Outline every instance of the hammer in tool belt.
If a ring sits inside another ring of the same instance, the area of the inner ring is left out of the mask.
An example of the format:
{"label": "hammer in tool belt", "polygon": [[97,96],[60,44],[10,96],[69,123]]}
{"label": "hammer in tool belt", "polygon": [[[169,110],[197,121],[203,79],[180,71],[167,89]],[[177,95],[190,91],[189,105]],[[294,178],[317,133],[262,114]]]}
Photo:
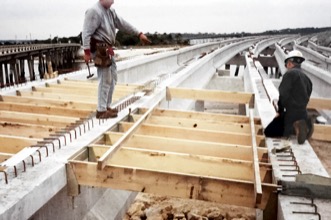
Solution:
{"label": "hammer in tool belt", "polygon": [[87,80],[88,79],[94,76],[94,74],[91,74],[88,62],[86,62],[86,63],[88,69],[89,75],[87,76]]}

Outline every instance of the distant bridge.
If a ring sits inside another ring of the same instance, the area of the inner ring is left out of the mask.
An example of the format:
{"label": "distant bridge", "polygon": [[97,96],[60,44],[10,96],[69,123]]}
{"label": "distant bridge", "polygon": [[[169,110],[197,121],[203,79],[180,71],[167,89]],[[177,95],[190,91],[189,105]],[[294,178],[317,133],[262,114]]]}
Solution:
{"label": "distant bridge", "polygon": [[[79,44],[24,44],[20,45],[10,45],[0,46],[0,84],[1,88],[4,87],[23,83],[27,81],[33,81],[38,78],[33,67],[35,59],[39,60],[38,68],[39,72],[39,78],[41,79],[46,78],[46,73],[51,74],[56,71],[60,68],[67,68],[72,67],[73,62],[74,64],[75,55],[82,45]],[[26,78],[25,73],[25,61],[27,61],[29,74],[29,79]]]}

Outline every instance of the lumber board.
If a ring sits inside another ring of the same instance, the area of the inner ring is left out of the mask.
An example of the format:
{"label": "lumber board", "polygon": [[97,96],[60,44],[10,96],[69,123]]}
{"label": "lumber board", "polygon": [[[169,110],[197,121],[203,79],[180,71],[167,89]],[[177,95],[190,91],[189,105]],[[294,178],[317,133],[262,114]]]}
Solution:
{"label": "lumber board", "polygon": [[250,109],[249,112],[250,118],[251,124],[250,122],[251,128],[252,148],[252,156],[254,180],[254,185],[255,199],[257,204],[261,202],[262,196],[262,191],[261,180],[259,162],[257,150],[257,144],[255,136],[256,131],[255,133],[254,114],[253,109]]}
{"label": "lumber board", "polygon": [[315,98],[311,97],[308,103],[307,107],[310,108],[322,110],[331,110],[331,99],[323,98]]}
{"label": "lumber board", "polygon": [[13,136],[4,135],[0,134],[0,152],[14,154],[18,152],[24,148],[29,146],[36,145],[38,141],[41,141],[42,139],[33,138],[29,138]]}
{"label": "lumber board", "polygon": [[237,181],[229,179],[212,178],[204,176],[198,176],[187,174],[163,172],[152,170],[145,170],[134,167],[108,166],[101,170],[97,169],[97,163],[74,161],[70,161],[73,167],[79,185],[101,187],[105,187],[115,189],[134,191],[170,196],[193,199],[227,204],[247,207],[264,209],[271,193],[276,190],[277,185],[269,184],[262,184],[263,194],[262,199],[260,204],[255,204],[254,193],[254,183],[247,181]]}
{"label": "lumber board", "polygon": [[128,130],[120,139],[120,140],[116,142],[114,146],[105,153],[98,161],[98,169],[103,169],[105,166],[107,162],[115,153],[121,146],[122,144],[126,142],[141,125],[144,121],[148,119],[154,109],[160,103],[156,102],[138,121],[130,128]]}
{"label": "lumber board", "polygon": [[[152,115],[146,122],[151,124],[174,126],[186,128],[194,128],[207,130],[224,131],[239,133],[250,134],[250,125],[245,123],[226,122],[220,121],[209,121],[201,120],[193,118],[179,118],[163,116],[164,117],[158,116],[154,116]],[[133,114],[132,116],[135,121],[138,120],[141,115]],[[262,128],[262,126],[257,126],[258,130]]]}
{"label": "lumber board", "polygon": [[324,141],[331,141],[331,126],[329,125],[318,124],[314,124],[314,132],[312,136],[312,139]]}
{"label": "lumber board", "polygon": [[[222,102],[231,103],[244,104],[248,104],[252,109],[254,106],[254,95],[255,94],[251,93],[232,91],[210,90],[195,89],[183,88],[173,88],[167,87],[167,94],[171,96],[170,99],[175,98],[185,99],[202,100],[207,101]],[[166,99],[169,100],[169,97]]]}
{"label": "lumber board", "polygon": [[13,135],[22,137],[33,138],[41,138],[49,136],[52,133],[59,130],[60,129],[54,126],[48,126],[37,124],[30,124],[11,122],[13,123],[9,122],[0,121],[0,134],[7,135]]}
{"label": "lumber board", "polygon": [[79,95],[67,94],[59,94],[43,92],[33,91],[19,91],[19,96],[30,97],[37,97],[49,99],[53,99],[60,100],[68,101],[85,100],[83,101],[92,104],[97,104],[97,96],[88,96],[84,94]]}
{"label": "lumber board", "polygon": [[74,101],[65,101],[54,99],[37,97],[33,97],[13,96],[1,96],[4,102],[23,103],[27,104],[44,105],[54,107],[59,107],[75,109],[86,110],[95,110],[95,104],[87,103],[89,102],[84,102],[84,100]]}
{"label": "lumber board", "polygon": [[0,111],[1,120],[3,121],[17,123],[21,123],[36,124],[53,126],[58,127],[64,127],[69,124],[79,120],[79,118],[60,116],[56,116],[41,114],[26,113],[7,111]]}
{"label": "lumber board", "polygon": [[[126,147],[139,148],[143,149],[156,150],[163,152],[173,152],[190,154],[195,155],[215,156],[216,157],[231,158],[241,160],[245,160],[252,161],[251,147],[242,145],[230,144],[219,143],[203,141],[196,141],[188,139],[183,139],[162,137],[158,137],[146,135],[135,134],[122,146]],[[124,134],[119,132],[108,132],[103,135],[108,136],[105,139],[110,141],[103,143],[106,145],[113,145]],[[258,157],[261,162],[265,153],[267,153],[267,149],[265,148],[258,147]]]}
{"label": "lumber board", "polygon": [[[242,116],[229,114],[209,113],[204,112],[188,111],[173,110],[167,109],[162,109],[158,108],[153,111],[153,116],[161,116],[165,117],[166,116],[171,117],[188,118],[192,118],[200,120],[211,121],[211,122],[218,121],[228,122],[241,123],[245,123],[249,124],[249,117],[247,116]],[[255,124],[261,124],[261,122],[260,118],[255,118],[254,120]],[[138,113],[143,113],[147,111],[147,109],[145,108],[140,108]]]}
{"label": "lumber board", "polygon": [[0,152],[0,163],[1,163],[7,160],[15,154],[10,153],[6,153]]}
{"label": "lumber board", "polygon": [[[188,154],[169,152],[160,152],[160,151],[132,148],[122,146],[113,157],[109,160],[107,165],[115,165],[131,167],[135,167],[147,170],[157,170],[165,172],[169,171],[177,173],[187,173],[195,175],[203,175],[211,177],[227,178],[240,180],[253,181],[254,175],[254,170],[252,165],[252,161],[246,161],[219,157],[199,155]],[[89,161],[94,161],[102,156],[109,148],[108,146],[95,146],[96,150],[93,154],[89,151]],[[260,169],[261,177],[263,180],[271,166],[267,166],[263,163]],[[92,154],[95,158],[91,158]]]}
{"label": "lumber board", "polygon": [[[170,126],[162,126],[144,123],[140,127],[135,134],[150,135],[154,136],[174,138],[185,139],[189,139],[197,141],[220,142],[220,143],[235,144],[249,146],[251,145],[251,134],[244,134],[229,132],[209,131],[209,130],[186,128],[181,128]],[[120,122],[119,124],[122,132],[125,132],[133,126],[133,123],[125,122]],[[258,145],[262,147],[264,138],[264,136],[258,135],[256,137]]]}
{"label": "lumber board", "polygon": [[60,107],[49,106],[43,105],[34,105],[22,103],[4,102],[0,102],[0,110],[9,111],[22,112],[38,114],[42,114],[71,117],[80,118],[85,118],[89,116],[93,111],[89,110],[71,109]]}

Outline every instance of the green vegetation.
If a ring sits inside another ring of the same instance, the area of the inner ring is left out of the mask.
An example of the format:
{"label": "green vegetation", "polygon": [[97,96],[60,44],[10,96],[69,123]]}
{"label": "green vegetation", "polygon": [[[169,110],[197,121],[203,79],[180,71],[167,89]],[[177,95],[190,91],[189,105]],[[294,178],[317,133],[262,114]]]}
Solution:
{"label": "green vegetation", "polygon": [[[189,40],[193,39],[216,38],[222,38],[245,37],[251,36],[272,35],[297,34],[301,35],[301,36],[305,35],[316,34],[324,32],[331,31],[331,27],[319,28],[309,27],[307,28],[286,29],[278,30],[271,30],[260,33],[248,33],[244,32],[228,33],[219,34],[213,33],[162,33],[145,33],[148,38],[152,41],[152,45],[189,45]],[[62,43],[76,43],[81,44],[82,40],[81,33],[79,35],[71,37],[61,37],[61,38],[57,36],[52,39],[28,41],[20,41],[21,44],[28,43],[39,44]],[[135,36],[129,35],[119,31],[117,34],[115,46],[119,47],[124,46],[133,46],[140,45],[139,39]],[[16,43],[12,40],[8,41],[2,42],[2,44],[14,44]],[[329,37],[324,37],[327,39]]]}

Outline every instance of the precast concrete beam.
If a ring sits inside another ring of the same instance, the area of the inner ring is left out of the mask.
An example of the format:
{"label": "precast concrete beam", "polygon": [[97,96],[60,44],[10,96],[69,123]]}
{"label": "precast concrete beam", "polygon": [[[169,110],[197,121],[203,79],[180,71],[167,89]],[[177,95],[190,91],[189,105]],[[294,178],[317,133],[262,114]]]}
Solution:
{"label": "precast concrete beam", "polygon": [[312,50],[312,49],[298,45],[297,46],[296,44],[294,48],[301,51],[306,59],[307,60],[315,62],[317,65],[319,67],[329,72],[331,72],[331,58],[323,55],[318,52]]}

